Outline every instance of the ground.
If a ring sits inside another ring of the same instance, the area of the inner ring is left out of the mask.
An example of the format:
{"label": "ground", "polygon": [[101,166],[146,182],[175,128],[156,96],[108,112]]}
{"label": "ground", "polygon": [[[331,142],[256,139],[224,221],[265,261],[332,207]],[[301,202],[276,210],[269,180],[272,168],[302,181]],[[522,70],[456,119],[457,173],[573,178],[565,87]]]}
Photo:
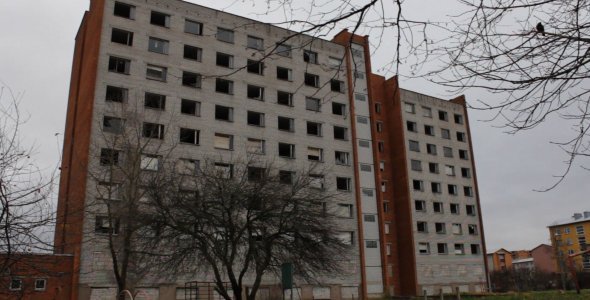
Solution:
{"label": "ground", "polygon": [[567,300],[590,299],[590,290],[588,289],[586,290],[582,290],[579,295],[574,291],[561,292],[559,291],[542,291],[536,292],[514,293],[480,297],[462,297],[463,300],[474,300],[478,299],[493,300],[529,300],[527,299],[536,300],[553,300],[551,299]]}

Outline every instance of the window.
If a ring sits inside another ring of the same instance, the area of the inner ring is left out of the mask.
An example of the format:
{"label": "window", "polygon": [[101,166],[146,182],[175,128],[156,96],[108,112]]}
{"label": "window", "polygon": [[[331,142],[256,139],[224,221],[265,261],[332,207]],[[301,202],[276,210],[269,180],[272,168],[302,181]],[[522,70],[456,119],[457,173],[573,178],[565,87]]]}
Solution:
{"label": "window", "polygon": [[281,80],[292,81],[292,70],[288,68],[281,67],[277,67],[277,79]]}
{"label": "window", "polygon": [[185,21],[184,32],[196,35],[203,35],[203,25],[202,23],[186,19]]}
{"label": "window", "polygon": [[360,140],[358,141],[359,147],[366,148],[370,148],[370,141],[366,140]]}
{"label": "window", "polygon": [[291,46],[286,44],[278,43],[276,46],[275,53],[280,56],[287,57],[291,57],[291,51],[292,47]]}
{"label": "window", "polygon": [[111,234],[115,235],[118,234],[119,228],[119,219],[117,218],[110,218],[107,216],[96,216],[95,221],[95,233],[104,234]]}
{"label": "window", "polygon": [[228,80],[219,78],[216,78],[216,92],[220,93],[229,94],[233,94],[233,81]]}
{"label": "window", "polygon": [[384,152],[384,142],[382,141],[378,141],[378,151],[382,153]]}
{"label": "window", "polygon": [[440,254],[448,254],[447,244],[445,243],[437,243],[437,253]]}
{"label": "window", "polygon": [[468,227],[468,233],[471,235],[478,235],[477,225],[473,224],[469,224]]}
{"label": "window", "polygon": [[457,141],[464,142],[466,142],[466,134],[463,132],[456,132],[456,135]]}
{"label": "window", "polygon": [[152,11],[151,14],[150,23],[154,25],[165,27],[169,27],[170,25],[170,15],[165,14],[160,12]]}
{"label": "window", "polygon": [[336,214],[336,216],[346,218],[352,218],[353,216],[353,205],[351,204],[338,204]]}
{"label": "window", "polygon": [[439,167],[438,163],[429,163],[429,172],[434,174],[438,174],[439,172]]}
{"label": "window", "polygon": [[409,113],[414,114],[415,112],[415,106],[414,104],[405,102],[404,105],[404,109],[406,113]]}
{"label": "window", "polygon": [[463,124],[464,123],[463,118],[463,116],[459,114],[454,114],[454,119],[455,123],[459,124]]}
{"label": "window", "polygon": [[328,59],[328,64],[330,68],[336,69],[340,69],[342,66],[342,62],[343,62],[342,58],[330,57]]}
{"label": "window", "polygon": [[318,64],[318,54],[315,52],[308,50],[304,50],[304,52],[303,57],[305,62],[313,64]]}
{"label": "window", "polygon": [[112,117],[108,116],[104,116],[103,119],[103,131],[111,133],[118,134],[122,133],[124,129],[124,120],[120,118]]}
{"label": "window", "polygon": [[430,136],[434,136],[435,135],[434,132],[434,127],[430,125],[424,125],[425,134]]}
{"label": "window", "polygon": [[313,122],[307,121],[307,134],[309,135],[318,136],[322,136],[322,124],[320,123]]}
{"label": "window", "polygon": [[281,91],[277,91],[277,104],[288,106],[293,106],[293,94],[286,92]]}
{"label": "window", "polygon": [[422,171],[422,168],[421,161],[417,160],[411,160],[411,170],[416,171]]}
{"label": "window", "polygon": [[234,31],[228,29],[220,28],[218,26],[217,31],[217,35],[216,33],[217,40],[229,43],[234,43]]}
{"label": "window", "polygon": [[441,137],[444,139],[450,139],[450,131],[447,129],[441,129]]}
{"label": "window", "polygon": [[264,88],[259,86],[249,85],[247,85],[247,96],[250,100],[251,99],[262,101],[264,100]]}
{"label": "window", "polygon": [[374,108],[376,113],[379,114],[381,113],[381,107],[382,107],[381,103],[375,103],[375,104]]}
{"label": "window", "polygon": [[278,146],[279,155],[280,157],[291,158],[295,158],[295,145],[286,143],[279,143]]}
{"label": "window", "polygon": [[128,95],[128,89],[120,87],[111,86],[107,86],[106,89],[105,100],[109,102],[115,102],[122,103],[126,101],[127,101]]}
{"label": "window", "polygon": [[448,184],[448,191],[449,195],[456,195],[454,196],[458,195],[458,190],[457,186],[452,184]]}
{"label": "window", "polygon": [[379,166],[380,171],[382,171],[382,173],[385,169],[385,161],[380,161]]}
{"label": "window", "polygon": [[446,224],[444,223],[437,223],[439,222],[435,223],[435,229],[437,234],[445,234],[446,232]]}
{"label": "window", "polygon": [[316,98],[308,97],[306,97],[306,109],[311,111],[320,112],[321,108],[321,100]]}
{"label": "window", "polygon": [[419,221],[417,223],[417,232],[423,233],[427,233],[428,231],[428,229],[427,222]]}
{"label": "window", "polygon": [[332,102],[332,113],[336,115],[345,116],[346,114],[346,105],[341,103]]}
{"label": "window", "polygon": [[465,254],[464,247],[464,245],[462,244],[455,244],[454,247],[455,251],[454,249],[454,254],[458,255],[462,255]]}
{"label": "window", "polygon": [[451,202],[450,207],[451,214],[460,214],[460,208],[459,204],[453,203],[452,204]]}
{"label": "window", "polygon": [[248,180],[251,181],[259,181],[263,180],[266,174],[266,168],[248,166],[247,171]]}
{"label": "window", "polygon": [[381,190],[382,192],[386,192],[387,190],[387,181],[381,181]]}
{"label": "window", "polygon": [[295,131],[294,124],[294,119],[280,116],[278,116],[278,129],[284,131],[294,132]]}
{"label": "window", "polygon": [[265,141],[261,139],[249,138],[247,140],[246,148],[248,153],[259,154],[264,154],[265,152]]}
{"label": "window", "polygon": [[369,121],[367,117],[361,116],[357,116],[357,123],[362,124],[368,124]]}
{"label": "window", "polygon": [[158,94],[146,92],[145,95],[144,107],[159,110],[165,110],[166,97],[167,96]]}
{"label": "window", "polygon": [[100,158],[100,165],[103,166],[113,166],[118,164],[119,162],[119,151],[112,149],[103,148],[101,149]]}
{"label": "window", "polygon": [[339,151],[335,151],[335,163],[339,165],[350,165],[350,156],[348,152]]}
{"label": "window", "polygon": [[220,163],[216,162],[215,164],[214,162],[214,167],[216,174],[217,175],[223,178],[227,178],[228,179],[233,177],[233,166],[232,164],[224,163]]}
{"label": "window", "polygon": [[23,285],[22,280],[23,279],[17,278],[11,278],[9,289],[13,291],[21,290]]}
{"label": "window", "polygon": [[455,170],[454,166],[446,165],[445,166],[445,174],[449,176],[455,176]]}
{"label": "window", "polygon": [[131,61],[127,59],[116,57],[110,56],[109,59],[108,68],[109,72],[111,72],[128,75],[130,71],[130,67]]}
{"label": "window", "polygon": [[411,140],[409,140],[409,150],[412,151],[416,152],[420,152],[419,146],[419,142]]}
{"label": "window", "polygon": [[160,165],[160,157],[155,155],[152,155],[142,154],[140,158],[140,170],[156,171],[159,169]]}
{"label": "window", "polygon": [[108,200],[121,200],[122,191],[121,188],[121,184],[110,182],[100,181],[102,182],[98,182],[97,189],[97,197],[101,199]]}
{"label": "window", "polygon": [[584,227],[582,226],[576,226],[576,233],[579,235],[584,235]]}
{"label": "window", "polygon": [[368,164],[365,164],[361,163],[360,166],[360,171],[367,172],[371,172],[372,170],[372,165]]}
{"label": "window", "polygon": [[430,254],[430,250],[429,243],[425,242],[420,242],[422,243],[418,243],[418,250],[419,254],[424,254],[422,255]]}
{"label": "window", "polygon": [[200,102],[191,100],[183,99],[181,99],[181,114],[189,115],[194,116],[200,116]]}
{"label": "window", "polygon": [[365,94],[355,93],[355,100],[360,101],[366,101],[366,96]]}
{"label": "window", "polygon": [[215,119],[218,120],[233,122],[233,108],[219,105],[215,105]]}
{"label": "window", "polygon": [[112,42],[129,46],[132,46],[133,42],[133,32],[128,31],[115,28],[113,28],[112,31],[111,38],[111,42]]}
{"label": "window", "polygon": [[164,125],[160,124],[144,122],[143,125],[143,137],[148,138],[164,139]]}
{"label": "window", "polygon": [[157,80],[162,81],[166,81],[167,77],[167,68],[159,66],[151,65],[148,64],[146,70],[146,78],[149,79]]}
{"label": "window", "polygon": [[201,86],[201,76],[200,74],[184,71],[183,70],[182,77],[182,85],[185,86],[193,88],[200,88]]}
{"label": "window", "polygon": [[355,69],[354,74],[355,79],[365,79],[365,74],[362,72],[356,70]]}
{"label": "window", "polygon": [[344,127],[336,126],[334,126],[333,129],[334,139],[341,140],[348,140],[348,129]]}
{"label": "window", "polygon": [[448,121],[448,113],[444,111],[440,111],[439,109],[438,113],[439,117],[439,120],[446,121]]}
{"label": "window", "polygon": [[331,81],[331,91],[343,93],[345,92],[344,87],[344,82],[339,80],[333,79]]}
{"label": "window", "polygon": [[475,205],[466,205],[466,214],[471,216],[475,216],[476,214],[476,212]]}
{"label": "window", "polygon": [[46,279],[35,279],[35,283],[34,288],[35,291],[44,291],[46,289],[47,281]]}
{"label": "window", "polygon": [[247,114],[247,121],[248,125],[258,126],[260,127],[264,127],[264,114],[262,113],[252,111],[248,111]]}
{"label": "window", "polygon": [[453,152],[452,148],[448,147],[443,147],[443,153],[444,157],[451,158],[453,157]]}
{"label": "window", "polygon": [[565,234],[569,234],[570,233],[570,229],[571,228],[568,227],[564,228],[564,232]]}
{"label": "window", "polygon": [[428,144],[426,145],[427,151],[427,153],[432,155],[436,155],[437,153],[436,145],[432,144]]}
{"label": "window", "polygon": [[129,19],[134,19],[135,15],[135,6],[119,2],[115,2],[114,9],[114,15],[117,16]]}
{"label": "window", "polygon": [[469,168],[461,168],[461,174],[463,178],[471,178],[471,173]]}
{"label": "window", "polygon": [[436,213],[444,213],[444,206],[442,202],[433,202],[433,211]]}
{"label": "window", "polygon": [[247,60],[247,72],[250,73],[261,75],[263,75],[264,69],[264,63],[260,61],[252,60]]}
{"label": "window", "polygon": [[423,191],[424,189],[423,185],[423,181],[419,180],[413,180],[413,187],[414,191]]}
{"label": "window", "polygon": [[319,87],[319,76],[314,74],[309,73],[305,73],[304,76],[304,81],[305,85],[315,87]]}
{"label": "window", "polygon": [[342,191],[351,191],[351,179],[349,178],[341,177],[337,177],[336,180],[336,184],[337,190]]}
{"label": "window", "polygon": [[469,197],[473,197],[474,193],[473,195],[473,188],[468,186],[464,186],[463,188],[464,192],[464,196]]}
{"label": "window", "polygon": [[408,131],[413,132],[417,132],[417,126],[416,122],[408,121],[406,121],[406,127]]}
{"label": "window", "polygon": [[389,210],[389,202],[384,201],[383,204],[383,212],[388,212]]}
{"label": "window", "polygon": [[375,123],[376,127],[376,131],[378,132],[382,132],[383,130],[383,123],[379,121],[378,121]]}
{"label": "window", "polygon": [[431,182],[431,189],[433,193],[442,193],[442,191],[441,184],[437,182]]}
{"label": "window", "polygon": [[[386,234],[390,234],[390,230],[391,224],[389,222],[385,222],[387,223],[384,223],[384,233]],[[387,254],[390,255],[390,254],[391,253]]]}
{"label": "window", "polygon": [[214,140],[214,147],[217,149],[232,150],[233,148],[233,136],[231,135],[219,133],[215,133]]}
{"label": "window", "polygon": [[354,243],[354,232],[339,232],[337,236],[338,239],[345,245],[353,245]]}
{"label": "window", "polygon": [[422,106],[423,117],[432,118],[432,109],[429,107]]}
{"label": "window", "polygon": [[452,233],[456,235],[461,235],[462,233],[462,225],[458,223],[453,223],[452,226]]}
{"label": "window", "polygon": [[308,160],[315,161],[323,161],[323,149],[319,148],[311,147],[307,147],[307,156]]}
{"label": "window", "polygon": [[458,150],[459,154],[459,158],[464,160],[468,160],[469,158],[468,151],[466,150]]}
{"label": "window", "polygon": [[471,254],[476,255],[481,254],[480,247],[478,244],[471,244]]}
{"label": "window", "polygon": [[281,170],[279,170],[279,182],[283,184],[289,184],[289,185],[293,184],[295,173],[291,171]]}
{"label": "window", "polygon": [[426,210],[426,202],[423,200],[416,200],[414,201],[415,205],[415,210],[421,212],[425,212]]}
{"label": "window", "polygon": [[176,167],[176,171],[178,174],[187,175],[197,175],[200,169],[200,162],[199,160],[187,159],[179,159],[177,162]]}
{"label": "window", "polygon": [[309,177],[310,183],[309,181],[309,186],[312,188],[320,189],[324,189],[324,177],[325,176],[321,175],[310,174]]}
{"label": "window", "polygon": [[184,128],[180,128],[179,137],[180,143],[184,143],[196,145],[199,145],[199,140],[200,134],[199,130]]}
{"label": "window", "polygon": [[233,55],[217,52],[216,55],[216,65],[219,66],[232,69],[234,64],[234,59]]}
{"label": "window", "polygon": [[201,48],[188,45],[184,45],[184,49],[183,56],[186,59],[197,61],[202,61],[202,50]]}
{"label": "window", "polygon": [[247,47],[253,49],[260,50],[264,50],[264,46],[263,39],[256,37],[248,35],[247,38]]}
{"label": "window", "polygon": [[148,47],[148,51],[156,53],[164,54],[168,54],[169,50],[169,41],[157,38],[151,37],[149,38]]}

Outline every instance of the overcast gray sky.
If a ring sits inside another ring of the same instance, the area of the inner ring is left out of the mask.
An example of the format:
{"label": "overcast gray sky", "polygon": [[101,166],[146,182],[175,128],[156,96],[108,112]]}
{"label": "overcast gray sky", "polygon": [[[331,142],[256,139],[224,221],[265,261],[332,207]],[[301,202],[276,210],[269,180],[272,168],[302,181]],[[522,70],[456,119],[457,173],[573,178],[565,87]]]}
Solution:
{"label": "overcast gray sky", "polygon": [[[554,181],[553,175],[559,174],[565,166],[563,162],[566,158],[561,150],[548,142],[559,138],[572,129],[558,119],[550,119],[533,131],[513,135],[505,134],[501,128],[493,127],[500,124],[481,122],[490,117],[490,112],[470,111],[470,117],[486,239],[488,248],[527,249],[542,243],[550,243],[546,226],[557,219],[567,218],[575,212],[590,211],[588,172],[576,166],[565,182],[550,192],[540,193],[532,190],[550,186]],[[55,137],[55,133],[63,134],[75,35],[84,12],[89,7],[89,0],[0,0],[0,80],[22,96],[22,109],[31,117],[21,131],[25,144],[37,146],[37,159],[42,167],[49,169],[58,163],[61,151],[62,136]],[[261,5],[255,5],[250,1],[194,1],[189,1],[244,16],[272,22],[280,20],[280,14],[273,16],[255,16],[253,12],[262,12],[266,9],[265,1],[257,1]],[[423,79],[402,80],[401,87],[434,96],[452,98],[444,89]],[[372,58],[374,71],[391,60],[391,51],[381,46]],[[428,13],[444,16],[451,7],[443,5],[437,10],[430,1],[415,1],[417,7],[429,7]],[[490,96],[476,91],[466,91],[467,101],[490,100]],[[425,13],[419,9],[415,12]]]}

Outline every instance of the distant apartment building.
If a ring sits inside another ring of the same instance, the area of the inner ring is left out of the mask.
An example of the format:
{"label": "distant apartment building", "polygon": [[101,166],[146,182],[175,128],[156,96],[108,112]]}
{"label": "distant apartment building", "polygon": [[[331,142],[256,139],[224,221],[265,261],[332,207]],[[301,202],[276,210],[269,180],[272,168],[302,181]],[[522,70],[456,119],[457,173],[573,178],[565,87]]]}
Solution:
{"label": "distant apartment building", "polygon": [[487,254],[488,268],[489,272],[496,271],[504,271],[512,268],[512,263],[513,257],[511,252],[503,248],[496,250],[491,252]]}
{"label": "distant apartment building", "polygon": [[[55,239],[56,254],[74,254],[71,299],[112,299],[117,288],[109,266],[110,254],[104,242],[104,231],[114,230],[103,222],[104,211],[88,208],[100,183],[89,175],[89,166],[100,166],[119,149],[110,149],[103,139],[116,133],[123,107],[137,107],[137,113],[128,117],[141,120],[143,128],[141,139],[156,139],[165,144],[178,144],[174,154],[180,160],[195,162],[213,157],[225,164],[234,157],[256,154],[262,159],[277,161],[285,168],[295,171],[320,162],[330,170],[323,179],[334,190],[345,193],[338,203],[328,204],[340,208],[339,225],[350,244],[350,252],[342,254],[345,273],[296,284],[301,299],[363,299],[388,295],[417,295],[451,291],[478,292],[487,288],[484,235],[473,149],[465,98],[459,97],[448,101],[401,89],[396,77],[387,79],[372,73],[368,36],[358,36],[344,30],[328,41],[182,1],[130,0],[91,0],[77,36],[67,117]],[[186,280],[207,281],[208,276],[196,275],[192,278],[164,279],[152,273],[136,287],[152,299],[179,299]],[[265,297],[282,297],[279,277],[267,276],[261,286]]]}
{"label": "distant apartment building", "polygon": [[[559,220],[548,226],[552,245],[555,252],[556,262],[556,266],[559,271],[563,271],[567,263],[567,256],[581,252],[589,249],[587,241],[590,241],[590,211],[585,211],[582,213],[576,213],[570,218]],[[575,268],[586,271],[590,271],[590,254],[576,256],[574,259]]]}
{"label": "distant apartment building", "polygon": [[548,273],[552,273],[557,272],[553,248],[552,246],[545,244],[541,244],[530,250],[521,250],[509,251],[502,248],[487,254],[489,272],[496,271],[501,271],[513,269],[516,270],[522,269],[540,271]]}

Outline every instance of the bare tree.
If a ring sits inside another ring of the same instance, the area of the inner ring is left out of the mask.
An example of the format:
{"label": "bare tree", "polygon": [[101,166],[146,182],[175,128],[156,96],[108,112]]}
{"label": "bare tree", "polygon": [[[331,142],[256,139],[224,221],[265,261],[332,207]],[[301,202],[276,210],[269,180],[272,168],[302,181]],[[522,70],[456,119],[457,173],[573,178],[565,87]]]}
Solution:
{"label": "bare tree", "polygon": [[55,170],[52,172],[38,168],[33,160],[34,148],[25,146],[21,143],[20,128],[26,120],[23,115],[19,106],[21,95],[14,94],[12,90],[0,81],[0,223],[0,252],[2,256],[0,263],[0,273],[7,274],[7,270],[23,255],[17,255],[32,252],[48,252],[52,250],[52,246],[48,241],[47,232],[51,230],[54,220],[53,208],[50,203],[49,198],[52,192]]}
{"label": "bare tree", "polygon": [[337,194],[328,191],[321,171],[315,168],[298,172],[279,171],[270,162],[250,160],[243,161],[237,159],[227,162],[203,161],[196,171],[192,165],[181,179],[176,176],[157,179],[149,190],[146,215],[141,218],[152,226],[151,239],[144,239],[147,243],[144,249],[155,249],[160,264],[169,270],[181,270],[191,274],[208,273],[213,275],[216,291],[225,299],[243,299],[245,284],[251,286],[245,293],[247,300],[255,299],[264,275],[278,271],[283,263],[292,263],[299,278],[312,280],[323,274],[335,275],[350,248],[347,244],[353,236],[348,235],[348,241],[344,241],[341,233],[337,231],[330,206]]}

